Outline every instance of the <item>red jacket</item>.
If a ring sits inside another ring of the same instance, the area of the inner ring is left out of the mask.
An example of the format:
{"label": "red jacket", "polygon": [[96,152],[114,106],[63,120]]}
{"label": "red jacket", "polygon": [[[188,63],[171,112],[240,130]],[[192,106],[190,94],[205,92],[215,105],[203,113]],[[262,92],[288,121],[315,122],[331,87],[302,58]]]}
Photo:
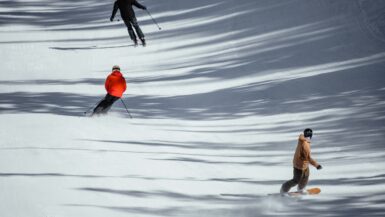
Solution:
{"label": "red jacket", "polygon": [[120,71],[113,71],[107,78],[105,82],[105,88],[110,95],[121,98],[126,89],[126,81]]}

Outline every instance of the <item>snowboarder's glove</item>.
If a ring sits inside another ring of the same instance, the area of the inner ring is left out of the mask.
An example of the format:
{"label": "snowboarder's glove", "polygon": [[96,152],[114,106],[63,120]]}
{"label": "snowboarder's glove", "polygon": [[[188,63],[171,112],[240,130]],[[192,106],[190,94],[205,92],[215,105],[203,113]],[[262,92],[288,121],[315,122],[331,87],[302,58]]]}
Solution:
{"label": "snowboarder's glove", "polygon": [[321,170],[322,168],[321,164],[320,166],[319,164],[316,168],[318,169],[316,170]]}

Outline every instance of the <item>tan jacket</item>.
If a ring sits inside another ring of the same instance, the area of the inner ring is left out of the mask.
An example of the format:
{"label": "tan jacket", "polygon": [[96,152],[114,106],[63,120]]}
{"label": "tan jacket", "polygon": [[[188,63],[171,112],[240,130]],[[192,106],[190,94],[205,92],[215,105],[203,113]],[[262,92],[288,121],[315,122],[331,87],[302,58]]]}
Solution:
{"label": "tan jacket", "polygon": [[315,160],[311,158],[311,149],[310,144],[311,142],[305,138],[303,134],[302,133],[299,137],[297,147],[294,156],[293,162],[293,166],[298,169],[303,170],[307,168],[309,163],[315,167],[316,167],[319,165]]}

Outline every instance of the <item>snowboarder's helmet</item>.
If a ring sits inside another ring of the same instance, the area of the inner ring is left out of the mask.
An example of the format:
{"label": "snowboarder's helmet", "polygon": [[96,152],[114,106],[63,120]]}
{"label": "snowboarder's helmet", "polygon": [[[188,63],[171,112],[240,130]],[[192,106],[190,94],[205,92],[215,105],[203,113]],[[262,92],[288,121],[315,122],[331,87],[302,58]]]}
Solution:
{"label": "snowboarder's helmet", "polygon": [[304,130],[304,137],[307,137],[312,138],[313,133],[312,129],[308,128]]}
{"label": "snowboarder's helmet", "polygon": [[112,69],[112,71],[116,70],[120,70],[120,67],[118,65],[114,65]]}

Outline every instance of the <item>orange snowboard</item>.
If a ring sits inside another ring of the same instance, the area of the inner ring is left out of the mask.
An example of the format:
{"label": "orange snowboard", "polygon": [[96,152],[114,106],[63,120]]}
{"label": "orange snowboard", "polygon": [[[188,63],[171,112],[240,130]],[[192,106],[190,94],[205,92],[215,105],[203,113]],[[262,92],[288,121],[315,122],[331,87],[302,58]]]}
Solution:
{"label": "orange snowboard", "polygon": [[309,195],[315,195],[320,193],[321,191],[321,189],[319,188],[309,188],[311,189],[306,189],[306,191],[304,192],[289,192],[288,194],[291,196]]}

